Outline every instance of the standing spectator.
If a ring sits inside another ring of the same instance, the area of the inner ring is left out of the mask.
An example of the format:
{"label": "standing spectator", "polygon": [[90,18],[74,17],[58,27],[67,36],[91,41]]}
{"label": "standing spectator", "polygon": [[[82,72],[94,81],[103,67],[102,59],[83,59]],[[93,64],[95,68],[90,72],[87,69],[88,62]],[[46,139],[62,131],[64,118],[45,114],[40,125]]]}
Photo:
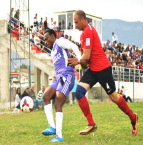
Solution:
{"label": "standing spectator", "polygon": [[36,98],[34,90],[34,85],[31,85],[30,92],[30,96],[33,100],[34,104],[33,110],[36,110],[38,107],[38,100],[36,100]]}
{"label": "standing spectator", "polygon": [[21,88],[17,88],[16,92],[15,101],[15,108],[20,109],[21,94],[20,89]]}
{"label": "standing spectator", "polygon": [[18,9],[15,14],[14,17],[15,18],[18,20],[19,20],[19,9]]}
{"label": "standing spectator", "polygon": [[44,30],[49,29],[49,25],[47,21],[47,17],[45,17],[44,26]]}
{"label": "standing spectator", "polygon": [[114,33],[113,31],[112,33],[112,43],[116,42],[117,43],[118,38],[117,37]]}
{"label": "standing spectator", "polygon": [[14,8],[11,8],[11,13],[10,11],[11,18],[14,18]]}
{"label": "standing spectator", "polygon": [[34,19],[34,28],[37,24],[38,25],[37,13],[36,12]]}
{"label": "standing spectator", "polygon": [[45,86],[42,86],[42,87],[37,96],[38,103],[38,107],[39,105],[43,105],[41,106],[44,107],[43,96],[43,94],[45,90]]}
{"label": "standing spectator", "polygon": [[41,28],[44,23],[43,22],[43,18],[41,16],[41,20],[39,24]]}
{"label": "standing spectator", "polygon": [[52,29],[53,27],[53,18],[51,18],[51,20],[49,28]]}

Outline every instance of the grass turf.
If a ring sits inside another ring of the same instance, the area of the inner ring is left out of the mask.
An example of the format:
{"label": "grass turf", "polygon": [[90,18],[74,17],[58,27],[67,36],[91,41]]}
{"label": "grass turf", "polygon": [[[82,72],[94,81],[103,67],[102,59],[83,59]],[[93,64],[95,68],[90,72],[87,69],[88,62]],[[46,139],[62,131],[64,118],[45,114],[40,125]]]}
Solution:
{"label": "grass turf", "polygon": [[78,105],[79,104],[69,105],[65,105],[63,109],[64,114],[63,127],[62,133],[65,141],[60,143],[52,143],[48,142],[54,137],[52,136],[45,136],[41,134],[42,130],[46,129],[48,127],[48,123],[45,114],[43,110],[35,111],[30,113],[8,114],[4,114],[0,115],[0,145],[40,145],[53,144],[76,145],[132,145],[143,145],[143,103],[129,103],[130,108],[135,112],[138,113],[139,119],[139,127],[138,132],[136,136],[132,136],[131,131],[131,124],[129,119],[115,104],[111,103],[90,103],[90,106],[93,117],[97,125],[97,131],[88,135],[84,136],[79,135],[79,131],[85,128],[87,124],[87,122]]}

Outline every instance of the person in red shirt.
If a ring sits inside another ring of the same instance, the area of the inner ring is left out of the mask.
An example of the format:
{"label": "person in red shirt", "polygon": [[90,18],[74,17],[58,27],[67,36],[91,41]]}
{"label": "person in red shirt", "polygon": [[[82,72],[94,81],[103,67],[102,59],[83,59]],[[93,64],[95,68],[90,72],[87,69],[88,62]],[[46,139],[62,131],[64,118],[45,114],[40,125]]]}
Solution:
{"label": "person in red shirt", "polygon": [[132,127],[132,134],[135,135],[137,134],[138,126],[138,115],[133,113],[131,109],[128,106],[125,100],[117,94],[115,86],[115,83],[112,74],[112,69],[111,64],[109,60],[103,50],[100,39],[94,27],[87,22],[86,20],[86,16],[85,12],[81,10],[77,10],[75,13],[74,17],[74,21],[76,28],[84,32],[82,32],[80,40],[81,40],[81,47],[82,57],[80,61],[79,62],[77,58],[69,58],[68,61],[69,64],[74,66],[80,63],[82,67],[89,67],[86,72],[85,72],[78,85],[77,86],[76,93],[76,97],[78,101],[80,107],[88,122],[88,127],[80,132],[81,135],[86,135],[92,132],[96,131],[97,127],[92,117],[90,110],[89,104],[85,96],[86,92],[90,89],[91,89],[98,81],[105,90],[111,100],[116,104],[117,104],[120,109],[127,115],[128,115],[131,121]]}

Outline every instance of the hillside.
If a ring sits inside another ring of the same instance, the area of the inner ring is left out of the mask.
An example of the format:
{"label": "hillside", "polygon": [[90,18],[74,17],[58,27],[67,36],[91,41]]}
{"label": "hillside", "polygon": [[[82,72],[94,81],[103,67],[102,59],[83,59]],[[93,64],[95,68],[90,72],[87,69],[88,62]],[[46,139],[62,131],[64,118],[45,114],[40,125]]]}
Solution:
{"label": "hillside", "polygon": [[118,42],[124,43],[126,45],[130,44],[131,45],[135,45],[139,47],[140,48],[142,48],[143,42],[143,22],[127,22],[122,20],[116,19],[103,19],[102,24],[102,40],[105,41],[108,39],[111,41],[112,41],[112,32],[113,32],[117,35],[118,39]]}

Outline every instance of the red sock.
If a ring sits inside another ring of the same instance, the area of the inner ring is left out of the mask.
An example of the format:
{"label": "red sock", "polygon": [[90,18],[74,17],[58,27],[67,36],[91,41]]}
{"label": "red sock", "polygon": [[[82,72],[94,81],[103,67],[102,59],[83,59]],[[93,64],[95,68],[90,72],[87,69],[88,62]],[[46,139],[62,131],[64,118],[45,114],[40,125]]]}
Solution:
{"label": "red sock", "polygon": [[126,102],[123,97],[120,97],[118,103],[117,104],[120,109],[127,115],[128,115],[132,123],[133,122],[135,121],[135,116],[131,109],[129,108]]}
{"label": "red sock", "polygon": [[91,115],[89,104],[86,97],[84,95],[84,97],[78,100],[79,105],[82,111],[87,119],[89,125],[94,125],[95,124],[93,118],[92,117],[92,113]]}

